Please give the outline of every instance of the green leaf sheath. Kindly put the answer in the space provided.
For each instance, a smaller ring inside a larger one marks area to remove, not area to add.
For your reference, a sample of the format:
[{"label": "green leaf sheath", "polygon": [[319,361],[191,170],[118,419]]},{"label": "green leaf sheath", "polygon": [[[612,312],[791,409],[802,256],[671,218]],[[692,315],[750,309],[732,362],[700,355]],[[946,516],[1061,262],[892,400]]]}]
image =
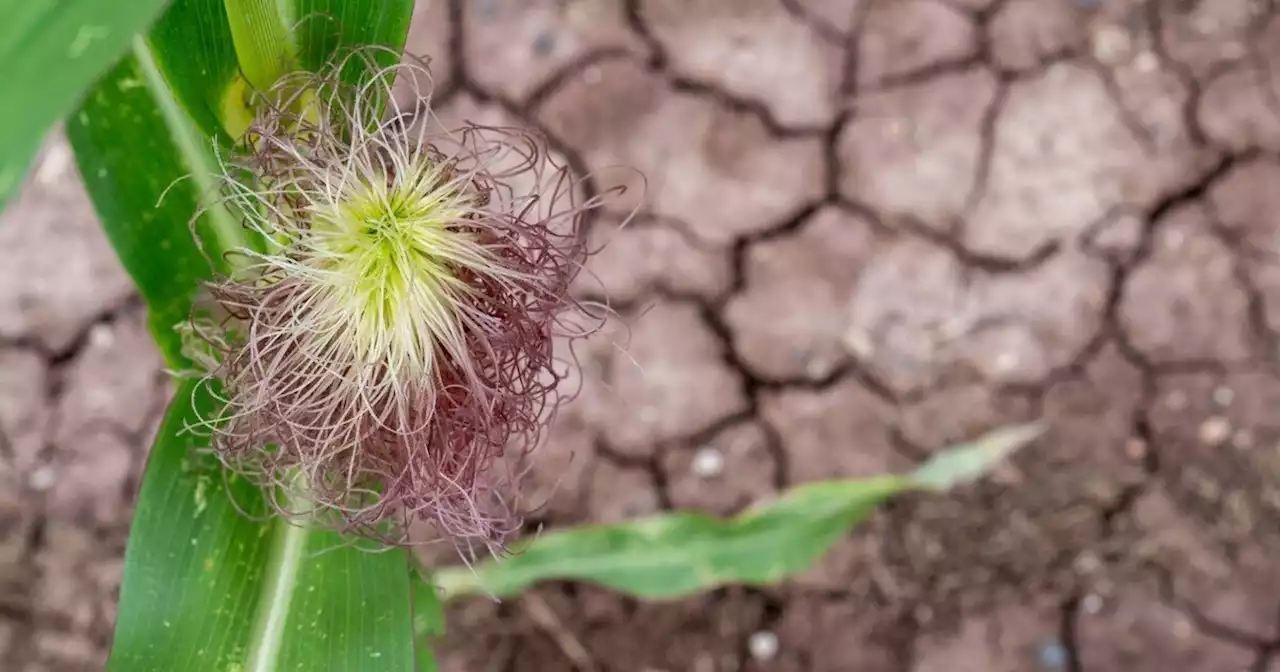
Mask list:
[{"label": "green leaf sheath", "polygon": [[0,83],[4,92],[0,109],[0,209],[4,206],[24,175],[48,128],[76,105],[87,86],[108,69],[129,46],[134,35],[145,28],[161,11],[165,0],[124,0],[117,2],[98,0],[61,0],[57,2],[30,0],[0,0]]},{"label": "green leaf sheath", "polygon": [[271,88],[279,78],[295,69],[292,43],[276,0],[224,0],[231,31],[241,71],[250,84],[259,89],[264,90]]},{"label": "green leaf sheath", "polygon": [[[398,62],[397,55],[402,52],[412,13],[412,4],[390,0],[284,0],[287,13],[295,25],[299,61],[302,68],[315,71],[322,68],[336,56],[343,57],[352,45],[381,45],[389,50],[374,53],[374,61],[378,67],[386,67]],[[343,70],[342,78],[349,83],[355,84],[367,77],[368,71],[361,61],[350,61]],[[399,39],[386,39],[396,35]]]},{"label": "green leaf sheath", "polygon": [[455,567],[439,570],[433,574],[446,599],[469,594],[511,596],[545,579],[585,580],[644,598],[675,598],[727,584],[771,584],[807,569],[844,534],[888,498],[903,491],[921,489],[942,490],[974,479],[1040,434],[1035,425],[996,431],[971,443],[942,451],[911,475],[811,483],[793,488],[768,506],[752,509],[726,521],[687,511],[607,525],[589,526],[548,533],[514,547],[512,556],[471,568]]},{"label": "green leaf sheath", "polygon": [[205,136],[227,142],[231,136],[228,126],[237,131],[248,125],[249,113],[246,108],[244,83],[240,75],[229,22],[222,0],[174,0],[168,9],[156,22],[147,37],[147,43],[174,99]]},{"label": "green leaf sheath", "polygon": [[126,556],[115,637],[108,669],[112,672],[226,672],[265,672],[277,670],[414,670],[409,573],[403,551],[371,553],[346,545],[334,533],[290,526],[266,516],[268,508],[258,488],[226,474],[216,459],[198,452],[203,440],[183,429],[196,419],[195,409],[209,414],[215,401],[188,382],[181,385],[152,450],[143,481]]}]

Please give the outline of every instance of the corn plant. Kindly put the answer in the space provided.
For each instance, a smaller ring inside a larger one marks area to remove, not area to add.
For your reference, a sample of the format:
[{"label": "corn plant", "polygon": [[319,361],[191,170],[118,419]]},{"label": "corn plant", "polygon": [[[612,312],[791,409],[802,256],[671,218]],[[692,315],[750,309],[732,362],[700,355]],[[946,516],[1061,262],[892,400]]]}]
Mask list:
[{"label": "corn plant", "polygon": [[[577,176],[549,161],[540,140],[519,130],[470,127],[443,134],[416,125],[421,99],[406,104],[393,95],[396,78],[426,66],[402,55],[413,0],[3,0],[0,71],[7,103],[0,110],[0,199],[16,190],[45,130],[61,119],[106,235],[147,305],[150,331],[178,385],[154,442],[137,497],[108,669],[115,671],[433,670],[430,639],[442,632],[441,602],[470,595],[504,598],[549,578],[589,581],[644,598],[675,598],[727,583],[770,584],[803,570],[885,499],[908,490],[941,491],[976,477],[1037,434],[1036,426],[1007,429],[939,454],[911,474],[806,484],[728,520],[686,511],[508,541],[519,511],[504,505],[520,484],[493,477],[491,463],[513,450],[534,460],[564,373],[551,353],[553,339],[579,337],[590,330],[565,318],[576,311],[568,286],[586,254],[578,227],[601,200],[577,200]],[[484,560],[450,567],[421,567],[412,551],[411,523],[423,523],[464,550],[481,548]]]}]

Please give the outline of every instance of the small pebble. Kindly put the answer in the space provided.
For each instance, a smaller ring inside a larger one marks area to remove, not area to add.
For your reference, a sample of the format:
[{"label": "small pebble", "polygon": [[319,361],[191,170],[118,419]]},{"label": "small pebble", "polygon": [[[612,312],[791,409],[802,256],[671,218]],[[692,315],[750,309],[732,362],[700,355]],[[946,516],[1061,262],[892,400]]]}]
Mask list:
[{"label": "small pebble", "polygon": [[102,348],[110,347],[116,338],[113,329],[107,324],[99,323],[92,326],[89,332],[89,339],[90,343],[93,347]]},{"label": "small pebble", "polygon": [[815,355],[809,355],[804,358],[804,367],[806,375],[811,378],[820,378],[828,371],[830,367],[822,357]]},{"label": "small pebble", "polygon": [[996,372],[1002,374],[1010,373],[1017,369],[1020,362],[1017,354],[1012,352],[1004,352],[997,356],[995,363]]},{"label": "small pebble", "polygon": [[1212,392],[1212,398],[1214,403],[1221,407],[1225,407],[1230,405],[1234,399],[1234,392],[1231,388],[1223,386],[1219,386]]},{"label": "small pebble", "polygon": [[1232,428],[1230,422],[1227,418],[1220,416],[1214,416],[1207,419],[1201,424],[1198,434],[1201,443],[1210,446],[1215,446],[1223,444],[1230,436],[1232,432]]},{"label": "small pebble", "polygon": [[861,358],[869,357],[874,351],[874,347],[869,336],[864,332],[860,330],[851,330],[844,336],[844,346],[855,356]]},{"label": "small pebble", "polygon": [[1150,51],[1143,51],[1134,58],[1133,65],[1134,69],[1139,73],[1148,74],[1158,70],[1160,64],[1158,56]]},{"label": "small pebble", "polygon": [[540,57],[546,57],[550,55],[554,49],[555,45],[555,36],[549,32],[541,32],[536,37],[533,43],[533,50],[535,54]]},{"label": "small pebble", "polygon": [[29,484],[31,488],[39,492],[47,491],[56,483],[56,474],[52,467],[46,465],[38,468],[29,476]]},{"label": "small pebble", "polygon": [[777,635],[768,631],[760,631],[751,635],[748,642],[748,648],[751,655],[756,661],[769,661],[776,657],[779,649],[779,641]]},{"label": "small pebble", "polygon": [[1087,614],[1094,615],[1098,614],[1102,610],[1103,602],[1102,597],[1094,593],[1090,593],[1082,599],[1081,606]]},{"label": "small pebble", "polygon": [[72,162],[71,150],[64,143],[57,143],[50,146],[45,157],[36,172],[36,180],[43,185],[49,185],[54,184],[62,180]]},{"label": "small pebble", "polygon": [[710,446],[700,448],[695,455],[691,465],[691,469],[695,476],[704,479],[712,478],[722,474],[725,467],[725,458],[719,449]]},{"label": "small pebble", "polygon": [[1102,564],[1099,558],[1095,555],[1088,552],[1084,552],[1075,559],[1075,567],[1078,572],[1082,574],[1091,574],[1101,569]]},{"label": "small pebble", "polygon": [[1038,656],[1040,665],[1043,670],[1051,671],[1064,669],[1067,665],[1069,658],[1069,654],[1065,647],[1060,643],[1055,640],[1040,647]]},{"label": "small pebble", "polygon": [[1097,29],[1093,36],[1093,53],[1098,60],[1106,64],[1114,65],[1124,60],[1131,50],[1131,42],[1130,37],[1122,28],[1112,25],[1106,25]]}]

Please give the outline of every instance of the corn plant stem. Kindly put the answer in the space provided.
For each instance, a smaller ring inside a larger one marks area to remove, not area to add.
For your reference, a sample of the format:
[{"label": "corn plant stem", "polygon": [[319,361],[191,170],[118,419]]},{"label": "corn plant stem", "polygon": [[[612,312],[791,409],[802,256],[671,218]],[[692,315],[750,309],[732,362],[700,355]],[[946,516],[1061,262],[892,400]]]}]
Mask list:
[{"label": "corn plant stem", "polygon": [[250,84],[262,92],[268,90],[284,75],[294,68],[294,49],[277,0],[224,0],[235,50],[241,71]]}]

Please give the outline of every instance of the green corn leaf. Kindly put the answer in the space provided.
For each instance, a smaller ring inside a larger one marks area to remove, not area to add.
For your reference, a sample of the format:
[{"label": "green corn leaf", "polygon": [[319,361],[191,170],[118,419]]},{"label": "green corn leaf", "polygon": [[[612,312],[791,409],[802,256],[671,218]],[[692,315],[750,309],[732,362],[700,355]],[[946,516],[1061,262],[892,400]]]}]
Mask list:
[{"label": "green corn leaf", "polygon": [[251,118],[244,101],[247,92],[237,59],[227,12],[222,0],[174,0],[166,12],[157,20],[146,38],[146,45],[168,88],[168,94],[204,137],[212,138],[224,143],[247,126]]},{"label": "green corn leaf", "polygon": [[415,609],[414,630],[418,637],[418,648],[419,656],[417,672],[435,672],[439,669],[431,651],[431,642],[443,636],[446,627],[442,601],[430,573],[422,575],[414,584],[414,605]]},{"label": "green corn leaf", "polygon": [[[111,69],[68,120],[66,130],[79,170],[108,238],[147,304],[151,332],[170,366],[179,368],[185,365],[175,327],[188,318],[199,281],[211,278],[211,269],[190,231],[189,220],[201,207],[201,197],[214,189],[213,177],[216,167],[208,138],[190,122],[168,88],[145,41],[137,39],[131,54]],[[209,257],[216,262],[224,251],[244,244],[240,226],[223,207],[213,207],[196,222]]]},{"label": "green corn leaf", "polygon": [[[148,304],[151,330],[169,364],[180,369],[185,363],[174,327],[188,318],[198,283],[212,275],[206,256],[216,264],[226,250],[246,245],[241,228],[222,207],[211,206],[196,224],[206,254],[200,253],[187,222],[213,192],[216,163],[210,150],[246,126],[245,90],[223,0],[176,0],[157,20],[149,36],[133,38],[128,55],[106,73],[67,120],[67,131],[80,171],[110,241]],[[298,30],[291,38],[306,57],[301,65],[316,68],[325,66],[324,48],[334,52],[375,43],[399,52],[403,45],[412,8],[412,0],[297,0],[289,13],[310,18],[287,22]]]},{"label": "green corn leaf", "polygon": [[225,6],[242,74],[251,85],[261,89],[268,89],[283,76],[296,68],[293,41],[276,0],[225,0]]},{"label": "green corn leaf", "polygon": [[62,0],[58,2],[31,0],[0,0],[0,84],[4,92],[0,109],[0,209],[4,206],[25,173],[48,128],[75,105],[85,89],[128,49],[134,34],[146,28],[164,6],[164,0],[122,0],[116,3],[97,0]]},{"label": "green corn leaf", "polygon": [[[377,45],[388,49],[376,52],[376,60],[381,67],[393,64],[404,45],[413,6],[412,0],[286,0],[266,2],[258,0],[176,0],[151,30],[150,42],[154,46],[157,65],[171,84],[177,100],[206,135],[223,139],[240,134],[252,116],[245,103],[251,85],[241,73],[243,67],[237,63],[237,46],[227,11],[243,5],[257,10],[266,4],[279,10],[281,22],[290,29],[284,37],[289,42],[277,46],[281,55],[287,55],[291,65],[309,71],[320,71],[355,47]],[[240,51],[254,56],[255,63],[248,72],[277,72],[262,64],[268,62],[269,39],[276,39],[277,31],[269,30],[263,35],[242,29]],[[355,63],[344,72],[344,78],[353,82],[367,73]],[[184,45],[201,44],[199,50],[190,50]],[[255,78],[265,84],[266,74]]]},{"label": "green corn leaf", "polygon": [[726,521],[691,511],[667,514],[608,525],[589,526],[547,533],[514,546],[512,556],[472,567],[453,567],[436,571],[432,577],[446,599],[469,594],[485,594],[500,597],[514,595],[542,580],[585,580],[643,598],[675,598],[727,584],[771,584],[808,569],[837,540],[887,498],[907,490],[940,490],[972,480],[1039,435],[1035,426],[996,431],[975,441],[941,452],[910,475],[811,483],[793,488],[768,505],[754,508]]},{"label": "green corn leaf", "polygon": [[[287,524],[269,516],[263,494],[247,483],[228,477],[214,458],[199,456],[200,438],[182,431],[199,413],[210,414],[214,401],[186,382],[180,388],[148,459],[128,547],[115,635],[108,669],[113,672],[328,670],[408,671],[416,668],[411,586],[406,554],[400,550],[373,553],[346,544],[332,532]],[[235,126],[238,67],[222,0],[176,0],[146,36],[133,38],[128,55],[109,69],[68,119],[67,132],[81,173],[111,243],[147,303],[151,328],[170,367],[181,369],[186,365],[173,327],[188,317],[198,284],[222,264],[221,252],[249,243],[232,215],[207,200],[215,185],[213,149]],[[354,6],[405,17],[382,34],[358,33],[371,42],[400,47],[412,8],[410,0],[331,1],[334,9],[348,14]],[[203,205],[207,208],[194,227],[208,257],[198,247],[189,220]]]},{"label": "green corn leaf", "polygon": [[107,669],[112,672],[267,672],[277,670],[414,670],[414,654],[409,572],[403,551],[373,553],[350,546],[334,533],[285,524],[269,517],[266,503],[256,486],[225,474],[216,458],[198,452],[200,437],[182,430],[195,420],[195,408],[207,414],[214,403],[207,392],[194,393],[195,384],[187,381],[179,389],[149,457],[126,555],[115,637]]},{"label": "green corn leaf", "polygon": [[[412,12],[406,12],[394,2],[323,0],[283,0],[287,18],[295,25],[297,54],[301,67],[308,70],[320,69],[337,54],[342,54],[349,44],[374,44],[391,45],[397,53],[403,48],[403,40],[395,42],[378,39],[385,34],[406,35]],[[360,63],[354,62],[342,73],[345,81],[356,83],[367,73]],[[395,55],[389,51],[376,54],[374,60],[378,66],[385,67],[396,63]],[[425,2],[439,2],[443,0],[421,0]]]},{"label": "green corn leaf", "polygon": [[472,569],[458,567],[437,572],[436,582],[447,597],[471,593],[490,593],[498,597],[514,595],[540,581],[551,579],[584,580],[644,598],[674,598],[730,583],[769,584],[805,569],[849,527],[888,497],[909,486],[905,478],[885,477],[852,483],[824,482],[798,487],[768,507],[748,512],[726,522],[701,513],[684,512],[640,519],[612,525],[596,525],[548,533],[513,549],[513,555],[501,561],[484,563]]},{"label": "green corn leaf", "polygon": [[995,465],[1001,462],[1014,452],[1036,439],[1044,432],[1044,426],[1038,422],[998,429],[987,434],[976,441],[941,452],[920,466],[910,477],[915,487],[922,490],[945,491],[973,481],[983,476]]}]

